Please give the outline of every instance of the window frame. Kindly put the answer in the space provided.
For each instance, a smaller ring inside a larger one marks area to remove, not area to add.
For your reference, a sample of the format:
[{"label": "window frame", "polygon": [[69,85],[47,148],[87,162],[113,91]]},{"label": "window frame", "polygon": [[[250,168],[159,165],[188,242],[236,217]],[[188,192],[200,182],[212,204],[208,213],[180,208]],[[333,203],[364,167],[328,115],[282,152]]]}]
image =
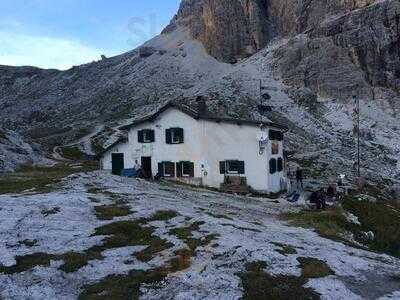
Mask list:
[{"label": "window frame", "polygon": [[141,129],[140,131],[139,129],[137,133],[138,137],[138,143],[146,144],[155,142],[155,130],[153,129]]},{"label": "window frame", "polygon": [[[229,175],[244,175],[245,173],[245,161],[236,160],[230,159],[231,160],[220,161],[219,164],[220,170],[220,174]],[[236,165],[237,171],[233,171],[230,169],[231,163],[234,163],[238,165]]]},{"label": "window frame", "polygon": [[[162,162],[162,170],[163,172],[162,176],[165,177],[174,178],[176,173],[175,163],[169,161],[166,161]],[[173,166],[173,174],[167,174],[166,172],[166,168],[167,164],[170,164],[170,166]]]},{"label": "window frame", "polygon": [[[165,133],[166,135],[166,143],[169,144],[183,144],[184,142],[184,129],[179,127],[174,127],[166,129]],[[177,133],[179,131],[183,134],[177,134]]]}]

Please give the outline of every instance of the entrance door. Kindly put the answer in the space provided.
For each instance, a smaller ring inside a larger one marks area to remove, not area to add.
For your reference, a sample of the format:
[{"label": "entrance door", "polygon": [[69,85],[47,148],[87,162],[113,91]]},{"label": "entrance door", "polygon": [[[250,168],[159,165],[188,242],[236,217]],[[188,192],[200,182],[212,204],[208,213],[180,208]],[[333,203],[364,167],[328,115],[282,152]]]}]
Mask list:
[{"label": "entrance door", "polygon": [[121,175],[122,171],[124,168],[124,154],[122,153],[113,153],[112,156],[112,174],[117,175]]},{"label": "entrance door", "polygon": [[151,157],[141,157],[141,166],[143,174],[143,177],[146,179],[151,179],[152,177],[152,170]]}]

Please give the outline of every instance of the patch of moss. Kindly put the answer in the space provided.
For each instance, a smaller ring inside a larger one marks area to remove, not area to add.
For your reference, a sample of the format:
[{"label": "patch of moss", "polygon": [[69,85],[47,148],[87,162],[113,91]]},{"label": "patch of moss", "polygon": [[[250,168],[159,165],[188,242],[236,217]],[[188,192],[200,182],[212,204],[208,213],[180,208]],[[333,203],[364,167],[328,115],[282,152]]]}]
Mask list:
[{"label": "patch of moss", "polygon": [[151,217],[147,218],[146,219],[147,222],[156,221],[167,221],[176,217],[179,214],[175,211],[171,210],[160,210],[153,214]]},{"label": "patch of moss", "polygon": [[96,217],[100,220],[111,220],[115,218],[116,217],[120,217],[129,215],[133,213],[128,206],[124,205],[117,205],[113,204],[111,205],[107,205],[97,206],[94,208]]},{"label": "patch of moss", "polygon": [[177,256],[168,261],[171,269],[169,270],[173,272],[181,271],[187,269],[191,266],[191,259],[193,255],[193,251],[186,248],[181,249],[177,250],[173,253]]},{"label": "patch of moss", "polygon": [[[343,201],[343,208],[357,216],[361,224],[361,228],[357,228],[353,232],[356,239],[360,242],[368,246],[372,250],[383,252],[396,257],[400,258],[400,204],[389,202],[379,202],[373,203],[365,201],[360,201],[349,197]],[[374,238],[370,240],[363,239],[360,231],[366,232],[370,231],[374,233]]]},{"label": "patch of moss", "polygon": [[10,274],[19,273],[29,270],[37,266],[49,266],[52,259],[53,260],[57,260],[57,256],[45,253],[36,253],[32,254],[23,256],[18,256],[15,258],[16,262],[16,264],[12,266],[0,266],[0,273],[6,274]]},{"label": "patch of moss", "polygon": [[193,235],[193,231],[198,231],[200,227],[200,226],[204,224],[204,222],[195,222],[190,225],[186,227],[176,228],[171,229],[168,234],[174,235],[178,238],[184,241],[190,250],[194,253],[198,247],[203,246],[205,246],[209,244],[213,241],[218,238],[219,234],[211,234],[201,238],[194,238]]},{"label": "patch of moss", "polygon": [[338,241],[343,241],[342,237],[345,233],[349,231],[353,231],[356,225],[348,223],[345,216],[344,217],[343,209],[339,207],[334,208],[323,211],[303,211],[296,213],[289,213],[284,215],[283,217],[288,220],[291,225],[298,226],[306,228],[314,228],[321,236],[332,239]]},{"label": "patch of moss", "polygon": [[298,257],[297,259],[300,264],[300,266],[302,270],[302,277],[307,278],[320,278],[335,274],[328,265],[324,262],[315,258],[305,257]]},{"label": "patch of moss", "polygon": [[156,285],[162,282],[169,272],[164,268],[158,268],[146,271],[134,270],[125,275],[111,275],[106,277],[97,283],[89,285],[85,285],[82,289],[83,290],[79,296],[78,300],[85,300],[102,299],[106,300],[111,299],[139,299],[140,295],[140,287],[142,284],[151,285]]},{"label": "patch of moss", "polygon": [[47,193],[54,190],[54,185],[60,182],[63,178],[75,173],[95,170],[99,168],[96,162],[83,162],[78,168],[74,168],[70,165],[65,163],[61,163],[51,167],[45,167],[26,165],[19,168],[16,172],[0,175],[0,194],[13,193],[19,193],[26,190],[33,190],[38,193]]},{"label": "patch of moss", "polygon": [[267,299],[275,300],[286,299],[291,299],[295,300],[300,299],[320,299],[320,295],[310,288],[306,288],[303,286],[307,283],[307,279],[300,277],[281,275],[273,276],[264,271],[267,266],[265,262],[253,262],[246,265],[246,271],[236,274],[241,279],[244,291],[242,299],[248,300]]},{"label": "patch of moss", "polygon": [[85,158],[85,154],[76,146],[72,146],[70,147],[62,147],[61,149],[62,155],[63,157],[68,159],[77,161],[84,160]]},{"label": "patch of moss", "polygon": [[276,251],[281,254],[287,256],[285,255],[292,254],[297,254],[297,252],[295,248],[293,246],[285,244],[277,243],[273,242],[272,244],[281,248],[282,249],[277,249]]},{"label": "patch of moss", "polygon": [[82,253],[74,252],[69,252],[59,256],[58,258],[63,260],[64,264],[59,269],[67,273],[72,273],[77,271],[81,268],[87,265],[89,261],[97,259],[103,259],[103,257],[100,252],[96,251],[87,251]]}]

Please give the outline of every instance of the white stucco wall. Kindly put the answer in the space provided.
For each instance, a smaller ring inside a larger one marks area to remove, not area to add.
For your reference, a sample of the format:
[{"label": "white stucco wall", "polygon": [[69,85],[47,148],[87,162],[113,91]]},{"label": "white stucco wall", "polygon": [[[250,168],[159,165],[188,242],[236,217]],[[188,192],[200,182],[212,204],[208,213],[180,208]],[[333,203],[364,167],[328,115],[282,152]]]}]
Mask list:
[{"label": "white stucco wall", "polygon": [[[261,131],[257,126],[232,124],[223,122],[218,123],[204,120],[196,120],[181,111],[171,108],[160,115],[155,121],[141,124],[131,129],[128,135],[129,143],[118,145],[108,151],[102,158],[102,165],[104,169],[111,169],[111,153],[124,153],[125,168],[132,168],[136,159],[140,162],[142,156],[152,156],[152,170],[155,175],[158,170],[158,162],[167,161],[177,162],[182,161],[192,161],[195,165],[194,171],[195,177],[202,178],[203,185],[219,188],[224,178],[219,169],[219,162],[227,160],[239,160],[245,162],[245,172],[243,176],[247,177],[247,183],[254,189],[263,191],[276,192],[280,191],[280,180],[285,172],[278,172],[273,175],[269,175],[269,161],[271,157],[278,158],[283,156],[283,144],[279,141],[279,154],[272,156],[271,142],[269,141],[266,150],[261,156],[259,152],[259,142],[257,138]],[[166,144],[165,135],[165,130],[173,127],[180,127],[184,129],[184,144]],[[155,143],[145,144],[138,143],[137,132],[143,129],[153,129],[155,133]]]}]

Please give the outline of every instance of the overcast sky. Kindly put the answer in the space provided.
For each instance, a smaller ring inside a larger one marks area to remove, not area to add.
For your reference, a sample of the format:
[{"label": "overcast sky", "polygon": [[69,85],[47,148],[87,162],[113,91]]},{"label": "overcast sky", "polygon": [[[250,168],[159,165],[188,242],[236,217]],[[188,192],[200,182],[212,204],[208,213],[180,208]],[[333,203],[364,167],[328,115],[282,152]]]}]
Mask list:
[{"label": "overcast sky", "polygon": [[74,65],[78,65],[100,59],[100,55],[112,56],[131,50],[157,34],[167,25],[178,8],[180,0],[0,0],[0,65],[11,65],[15,66],[28,65],[49,68],[67,69]]}]

